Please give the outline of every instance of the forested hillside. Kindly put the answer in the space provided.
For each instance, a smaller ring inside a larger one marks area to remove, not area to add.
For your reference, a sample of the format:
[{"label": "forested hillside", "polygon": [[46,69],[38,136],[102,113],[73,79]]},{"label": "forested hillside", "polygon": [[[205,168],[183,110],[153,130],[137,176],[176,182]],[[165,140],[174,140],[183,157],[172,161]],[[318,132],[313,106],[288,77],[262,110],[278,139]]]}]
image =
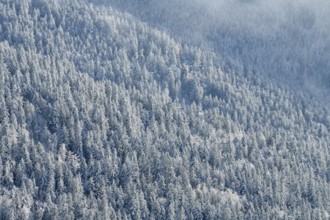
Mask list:
[{"label": "forested hillside", "polygon": [[126,11],[153,26],[169,32],[173,36],[181,41],[187,42],[197,45],[206,45],[218,53],[225,61],[225,66],[241,74],[253,74],[268,78],[275,82],[286,85],[304,94],[329,103],[330,81],[330,10],[330,0],[296,0],[292,1],[282,0],[183,0],[154,1],[150,0],[139,1],[131,0],[87,0],[104,5],[111,5],[119,10]]},{"label": "forested hillside", "polygon": [[176,40],[166,33],[155,29],[126,13],[76,0],[0,0],[0,219],[330,219],[330,118],[328,109],[297,94],[283,86],[264,80],[253,74],[242,74],[237,68],[230,68],[225,59],[207,48],[194,46]]}]

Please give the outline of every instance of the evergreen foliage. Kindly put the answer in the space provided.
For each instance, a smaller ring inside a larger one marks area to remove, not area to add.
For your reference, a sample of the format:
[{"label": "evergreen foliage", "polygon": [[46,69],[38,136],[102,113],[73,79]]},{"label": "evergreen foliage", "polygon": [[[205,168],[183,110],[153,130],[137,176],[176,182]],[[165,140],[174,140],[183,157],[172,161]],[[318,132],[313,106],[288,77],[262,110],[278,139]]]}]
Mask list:
[{"label": "evergreen foliage", "polygon": [[288,89],[263,81],[256,75],[237,74],[231,69],[225,69],[221,58],[207,49],[178,42],[165,33],[154,29],[129,15],[111,9],[76,0],[69,1],[55,0],[0,0],[0,211],[0,219],[326,219],[330,218],[330,119],[328,110],[316,103],[312,103]]}]

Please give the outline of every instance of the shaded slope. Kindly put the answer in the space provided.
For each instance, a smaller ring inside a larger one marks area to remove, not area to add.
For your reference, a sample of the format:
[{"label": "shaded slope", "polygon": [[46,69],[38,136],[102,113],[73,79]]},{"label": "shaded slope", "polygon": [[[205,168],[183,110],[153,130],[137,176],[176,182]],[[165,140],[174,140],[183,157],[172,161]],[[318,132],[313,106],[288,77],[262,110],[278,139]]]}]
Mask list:
[{"label": "shaded slope", "polygon": [[166,31],[176,38],[194,45],[203,45],[211,48],[226,61],[225,63],[230,69],[242,74],[256,75],[288,87],[309,96],[314,99],[325,100],[324,104],[330,102],[328,98],[330,77],[329,68],[330,70],[329,53],[330,23],[329,2],[322,0],[313,1],[303,0],[292,1],[280,0],[263,1],[259,0],[237,0],[231,1],[219,0],[215,1],[211,0],[186,0],[152,1],[148,0],[140,1],[129,0],[125,1],[111,0],[88,0],[96,4],[109,5],[123,11],[128,12],[152,26]]},{"label": "shaded slope", "polygon": [[329,167],[330,119],[326,110],[316,106],[308,105],[304,100],[282,88],[263,83],[256,77],[245,78],[222,70],[219,58],[205,49],[195,48],[176,42],[164,33],[154,30],[129,16],[114,11],[74,2],[60,4],[58,0],[49,2],[33,0],[16,3],[1,1],[1,29],[9,28],[1,35],[0,52],[0,124],[1,142],[0,212],[2,218],[44,218],[48,219],[85,218],[112,219],[116,218],[149,219],[204,218],[208,219],[253,218],[303,218],[324,219],[329,217],[329,190],[330,172]]}]

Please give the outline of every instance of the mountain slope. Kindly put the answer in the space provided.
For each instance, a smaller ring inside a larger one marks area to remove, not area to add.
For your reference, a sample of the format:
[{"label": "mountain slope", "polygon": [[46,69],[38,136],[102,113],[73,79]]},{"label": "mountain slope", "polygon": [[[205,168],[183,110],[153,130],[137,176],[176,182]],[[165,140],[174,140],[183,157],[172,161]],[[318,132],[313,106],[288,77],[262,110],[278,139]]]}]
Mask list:
[{"label": "mountain slope", "polygon": [[88,0],[97,4],[110,5],[119,10],[131,13],[138,18],[157,28],[164,30],[181,41],[208,47],[215,51],[225,62],[226,66],[235,71],[242,74],[254,74],[293,89],[299,92],[325,102],[323,103],[328,104],[328,99],[330,76],[329,70],[330,66],[329,58],[330,46],[329,42],[330,34],[329,11],[330,5],[328,1],[322,0],[311,1],[307,0],[298,0],[294,1],[280,0],[263,1],[259,0],[237,0],[231,1],[219,0],[215,1],[209,0],[170,0],[165,2],[161,1],[139,1],[129,0],[125,1],[111,0]]},{"label": "mountain slope", "polygon": [[0,47],[0,171],[0,215],[2,219],[68,219],[72,218],[129,219],[266,219],[271,218],[328,219],[330,211],[330,186],[329,136],[330,120],[327,110],[315,104],[310,104],[304,99],[282,87],[265,83],[256,76],[244,76],[223,68],[223,60],[205,48],[199,48],[177,42],[165,33],[153,29],[127,14],[77,1],[64,1],[23,0],[18,2],[0,1],[1,42]]}]

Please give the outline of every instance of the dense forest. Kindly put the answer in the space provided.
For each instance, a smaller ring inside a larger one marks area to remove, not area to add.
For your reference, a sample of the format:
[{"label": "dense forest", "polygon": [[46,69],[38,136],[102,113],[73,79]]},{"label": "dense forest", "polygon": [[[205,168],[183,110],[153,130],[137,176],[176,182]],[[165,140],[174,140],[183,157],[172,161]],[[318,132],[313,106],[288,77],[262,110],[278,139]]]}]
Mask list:
[{"label": "dense forest", "polygon": [[197,46],[188,42],[181,42],[167,32],[111,7],[78,0],[0,0],[0,219],[330,219],[330,121],[329,110],[321,103],[314,101],[289,88],[265,79],[257,74],[249,73],[250,69],[228,62],[225,55],[202,45]]},{"label": "dense forest", "polygon": [[330,1],[324,0],[296,0],[292,1],[284,0],[197,0],[176,0],[158,1],[146,0],[142,1],[128,0],[87,0],[102,5],[110,5],[121,11],[125,11],[146,22],[152,26],[165,31],[182,42],[188,42],[197,45],[205,45],[215,50],[225,63],[223,66],[241,74],[256,74],[271,79],[273,83],[278,82],[294,88],[300,92],[313,98],[330,102],[328,95],[330,91],[330,60],[329,56],[330,46]]}]

